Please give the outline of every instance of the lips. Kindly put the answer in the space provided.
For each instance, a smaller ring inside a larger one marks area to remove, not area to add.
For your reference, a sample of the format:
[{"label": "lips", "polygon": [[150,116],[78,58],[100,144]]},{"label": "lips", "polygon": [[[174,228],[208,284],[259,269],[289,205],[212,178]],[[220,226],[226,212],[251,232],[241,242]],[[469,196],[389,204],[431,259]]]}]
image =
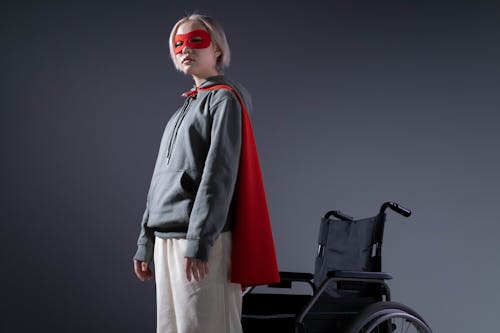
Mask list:
[{"label": "lips", "polygon": [[182,61],[183,64],[189,61],[193,61],[193,59],[189,57],[185,57]]}]

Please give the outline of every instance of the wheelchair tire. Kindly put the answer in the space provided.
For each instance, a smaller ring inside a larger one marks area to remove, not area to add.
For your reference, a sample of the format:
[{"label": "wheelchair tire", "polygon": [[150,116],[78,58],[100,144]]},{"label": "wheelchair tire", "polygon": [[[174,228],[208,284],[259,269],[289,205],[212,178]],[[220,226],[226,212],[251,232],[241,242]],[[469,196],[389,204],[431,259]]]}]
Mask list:
[{"label": "wheelchair tire", "polygon": [[403,304],[395,302],[377,302],[366,307],[356,316],[345,331],[347,333],[390,333],[405,332],[432,333],[432,331],[423,318],[414,310]]}]

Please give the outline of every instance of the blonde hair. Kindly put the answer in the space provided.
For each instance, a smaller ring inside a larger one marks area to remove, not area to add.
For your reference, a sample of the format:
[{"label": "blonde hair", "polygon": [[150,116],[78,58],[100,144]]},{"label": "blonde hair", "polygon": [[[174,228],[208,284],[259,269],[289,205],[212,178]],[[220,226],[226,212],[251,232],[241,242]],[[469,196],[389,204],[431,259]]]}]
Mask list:
[{"label": "blonde hair", "polygon": [[191,14],[179,20],[174,26],[171,31],[169,39],[169,45],[170,55],[176,69],[180,71],[182,69],[177,65],[174,49],[174,39],[180,25],[188,21],[198,21],[204,26],[209,33],[214,44],[220,50],[221,54],[217,59],[216,67],[219,72],[222,72],[230,63],[230,50],[225,33],[221,25],[213,18],[209,16],[200,14]]}]

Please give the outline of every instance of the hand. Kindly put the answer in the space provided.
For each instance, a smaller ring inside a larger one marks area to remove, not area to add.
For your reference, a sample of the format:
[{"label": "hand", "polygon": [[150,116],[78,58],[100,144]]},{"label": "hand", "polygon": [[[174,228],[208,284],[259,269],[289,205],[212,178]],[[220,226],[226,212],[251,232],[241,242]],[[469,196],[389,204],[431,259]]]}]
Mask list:
[{"label": "hand", "polygon": [[208,273],[208,262],[200,260],[201,259],[191,258],[185,257],[184,261],[184,265],[187,281],[191,281],[192,276],[196,281],[201,281]]},{"label": "hand", "polygon": [[146,280],[148,280],[152,279],[153,274],[150,268],[149,269],[149,264],[146,262],[141,261],[137,260],[134,259],[134,269],[135,273],[139,279],[143,282]]}]

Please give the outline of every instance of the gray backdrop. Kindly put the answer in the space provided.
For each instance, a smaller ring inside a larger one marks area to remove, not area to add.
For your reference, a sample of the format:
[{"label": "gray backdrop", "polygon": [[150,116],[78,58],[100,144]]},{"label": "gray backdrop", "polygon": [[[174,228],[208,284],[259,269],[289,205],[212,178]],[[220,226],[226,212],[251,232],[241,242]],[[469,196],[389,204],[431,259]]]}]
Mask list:
[{"label": "gray backdrop", "polygon": [[308,1],[298,5],[290,2],[220,1],[27,2],[3,2],[0,9],[1,48],[0,61],[1,231],[1,332],[153,332],[155,327],[154,282],[141,283],[132,272],[132,258],[159,142],[166,121],[183,100],[178,94],[192,87],[192,79],[174,70],[169,58],[167,38],[173,24],[186,13],[196,10],[215,16],[225,26],[234,58],[227,75],[242,82],[253,95],[255,110],[252,117],[265,182],[280,270],[312,271],[319,220],[329,209],[340,209],[357,217],[373,216],[384,201],[396,200],[414,211],[410,219],[389,213],[384,247],[384,269],[396,276],[390,283],[395,299],[415,308],[437,332],[499,332],[498,311],[500,307],[498,243],[500,228],[497,209],[500,202],[499,158],[500,122],[500,26],[498,1],[470,1],[456,3],[429,1]]}]

